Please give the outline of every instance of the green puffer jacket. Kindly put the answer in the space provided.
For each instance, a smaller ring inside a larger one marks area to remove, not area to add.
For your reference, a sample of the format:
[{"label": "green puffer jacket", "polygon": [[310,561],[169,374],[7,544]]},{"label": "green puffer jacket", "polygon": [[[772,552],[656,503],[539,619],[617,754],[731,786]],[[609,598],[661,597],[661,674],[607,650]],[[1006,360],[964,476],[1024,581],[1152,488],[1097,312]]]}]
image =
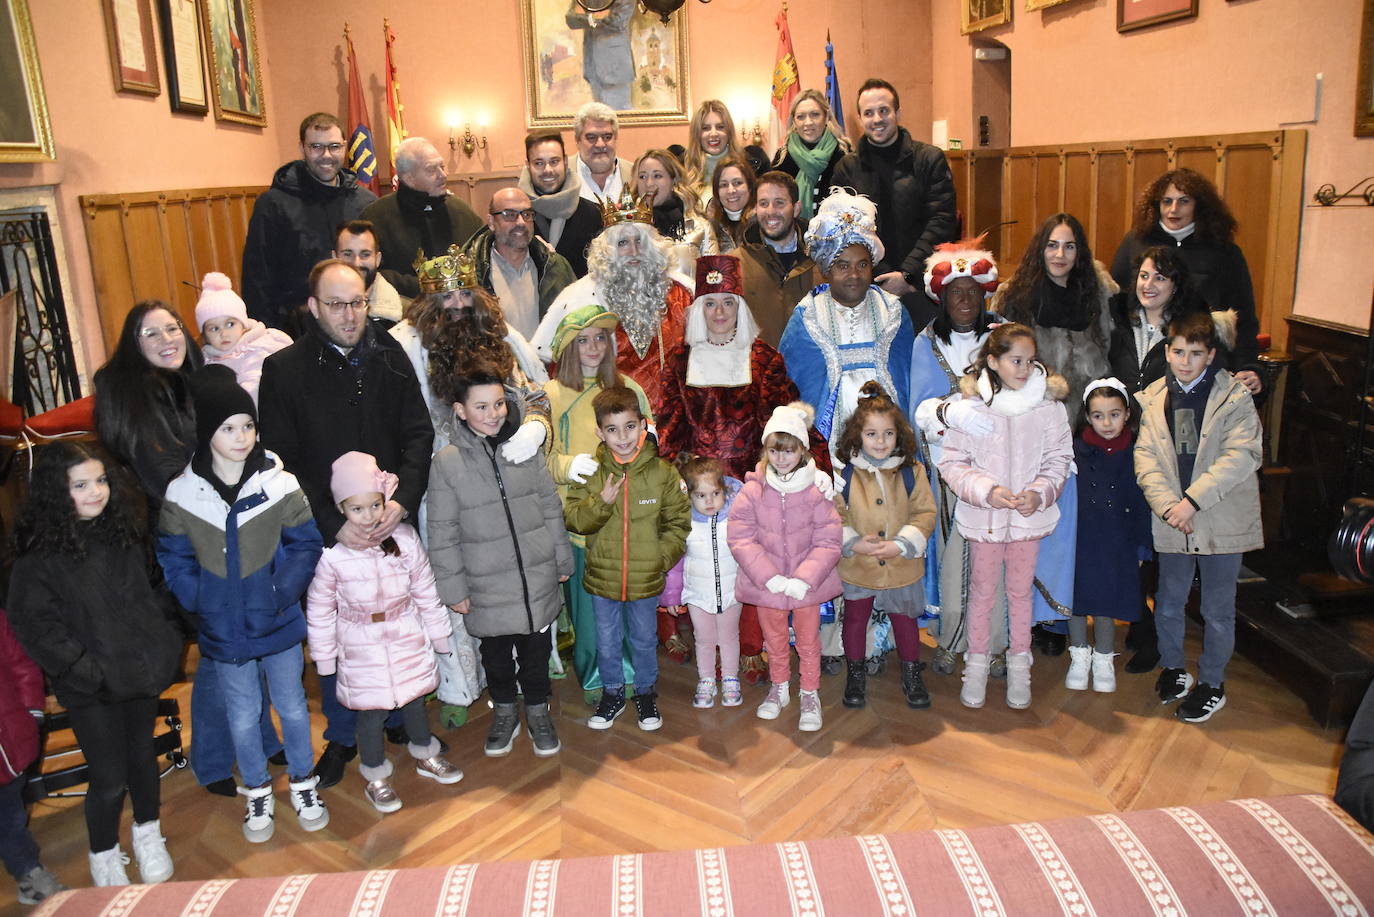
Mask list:
[{"label": "green puffer jacket", "polygon": [[[658,456],[655,442],[649,437],[636,457],[627,465],[618,464],[604,443],[597,447],[596,457],[601,467],[582,484],[572,484],[565,503],[567,530],[587,536],[584,588],[590,594],[621,601],[629,601],[658,596],[663,592],[666,574],[683,555],[691,523],[691,506],[676,469]],[[613,505],[602,500],[600,494],[608,475],[629,474]]]}]

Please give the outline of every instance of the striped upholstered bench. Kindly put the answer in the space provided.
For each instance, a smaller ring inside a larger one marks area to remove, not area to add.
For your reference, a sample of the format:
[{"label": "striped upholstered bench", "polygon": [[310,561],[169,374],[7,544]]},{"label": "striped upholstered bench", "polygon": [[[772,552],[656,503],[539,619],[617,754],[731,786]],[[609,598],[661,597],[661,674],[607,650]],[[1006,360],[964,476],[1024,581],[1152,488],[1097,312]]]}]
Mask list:
[{"label": "striped upholstered bench", "polygon": [[69,891],[38,907],[37,915],[116,915],[120,917],[293,915],[297,917],[376,917],[557,915],[709,915],[715,917],[914,915],[1174,915],[1178,917],[1368,915],[1374,908],[1374,839],[1328,799],[1317,796],[1289,796],[964,830],[942,830],[624,856],[214,881]]}]

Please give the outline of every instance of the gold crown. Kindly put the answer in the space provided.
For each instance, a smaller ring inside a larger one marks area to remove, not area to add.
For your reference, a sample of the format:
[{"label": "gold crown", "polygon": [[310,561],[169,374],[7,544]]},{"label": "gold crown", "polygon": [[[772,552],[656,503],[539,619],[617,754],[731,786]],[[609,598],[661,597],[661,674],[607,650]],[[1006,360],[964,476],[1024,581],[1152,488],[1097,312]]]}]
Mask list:
[{"label": "gold crown", "polygon": [[611,198],[598,198],[601,210],[603,228],[608,228],[614,225],[633,222],[652,224],[653,210],[651,200],[647,195],[637,197],[628,189],[624,189],[621,194],[618,201]]},{"label": "gold crown", "polygon": [[475,289],[478,285],[476,264],[472,256],[460,250],[456,244],[451,244],[444,255],[426,260],[422,250],[418,251],[413,265],[422,293],[441,293],[464,289]]}]

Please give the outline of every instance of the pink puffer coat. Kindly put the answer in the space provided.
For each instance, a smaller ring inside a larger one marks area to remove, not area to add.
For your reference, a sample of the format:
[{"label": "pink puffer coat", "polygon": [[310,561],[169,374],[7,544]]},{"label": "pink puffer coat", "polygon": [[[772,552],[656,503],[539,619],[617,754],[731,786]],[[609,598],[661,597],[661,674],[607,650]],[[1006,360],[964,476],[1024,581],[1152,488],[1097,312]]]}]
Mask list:
[{"label": "pink puffer coat", "polygon": [[[1053,532],[1060,515],[1056,502],[1066,482],[1073,458],[1072,437],[1062,399],[1067,391],[1067,383],[1058,375],[1035,377],[1020,391],[1003,390],[995,396],[990,407],[979,394],[978,377],[968,374],[961,381],[961,395],[993,422],[990,434],[974,434],[952,427],[946,433],[938,471],[959,499],[955,512],[955,521],[966,540],[991,543],[1037,540]],[[987,499],[995,486],[1005,487],[1014,494],[1029,490],[1039,494],[1042,506],[1027,517],[1013,509],[991,507]]]},{"label": "pink puffer coat", "polygon": [[[734,592],[739,602],[771,608],[789,609],[819,604],[839,596],[843,588],[836,568],[841,554],[842,524],[833,503],[812,483],[796,492],[783,494],[768,483],[763,470],[750,471],[732,506],[726,540],[739,566]],[[775,575],[805,580],[811,587],[802,600],[766,590],[765,584]],[[816,475],[814,462],[796,471],[797,475]]]},{"label": "pink puffer coat", "polygon": [[237,381],[250,395],[256,405],[263,364],[267,356],[291,345],[292,340],[284,331],[266,326],[262,321],[249,319],[246,332],[228,351],[222,351],[209,345],[203,346],[202,351],[206,363],[220,363],[226,365],[235,372]]},{"label": "pink puffer coat", "polygon": [[307,596],[308,646],[322,676],[338,671],[337,688],[339,702],[353,710],[391,710],[433,691],[439,682],[434,652],[448,652],[451,629],[447,610],[440,604],[426,554],[414,529],[403,523],[392,534],[401,552],[399,557],[387,555],[379,546],[361,551],[338,544],[323,551]]}]

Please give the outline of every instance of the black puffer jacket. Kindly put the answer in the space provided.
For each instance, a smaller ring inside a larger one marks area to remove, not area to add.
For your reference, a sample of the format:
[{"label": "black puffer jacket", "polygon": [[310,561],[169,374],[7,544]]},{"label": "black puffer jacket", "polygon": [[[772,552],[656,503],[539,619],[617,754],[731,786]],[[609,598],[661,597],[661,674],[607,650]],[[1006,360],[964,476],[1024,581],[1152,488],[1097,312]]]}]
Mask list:
[{"label": "black puffer jacket", "polygon": [[169,616],[174,612],[169,594],[150,585],[146,552],[141,545],[118,548],[90,536],[84,557],[33,552],[20,556],[14,565],[7,604],[11,624],[26,652],[48,674],[59,702],[69,708],[159,695],[174,679],[183,642]]},{"label": "black puffer jacket", "polygon": [[329,486],[333,461],[350,450],[372,454],[381,469],[397,474],[400,482],[393,497],[415,518],[428,483],[434,433],[430,415],[408,356],[394,338],[370,325],[360,349],[364,354],[359,376],[341,353],[326,341],[314,317],[308,317],[306,334],[289,347],[269,356],[264,363],[259,396],[260,441],[282,459],[286,469],[296,476],[307,497],[325,545],[332,545],[344,519],[334,503]]},{"label": "black puffer jacket", "polygon": [[366,206],[377,199],[372,191],[358,183],[356,173],[341,168],[337,185],[325,185],[313,178],[302,159],[282,165],[275,174],[271,187],[256,200],[247,231],[242,262],[242,293],[249,315],[275,328],[285,328],[286,317],[309,297],[307,280],[312,267],[319,261],[330,256],[336,241],[335,230],[340,223],[357,218]]},{"label": "black puffer jacket", "polygon": [[1142,237],[1134,232],[1128,233],[1117,249],[1110,272],[1122,291],[1131,292],[1135,286],[1134,268],[1136,260],[1145,249],[1155,246],[1175,246],[1189,272],[1191,291],[1211,311],[1235,310],[1237,319],[1236,344],[1225,365],[1232,372],[1258,369],[1258,344],[1256,340],[1259,328],[1251,278],[1246,259],[1238,246],[1231,242],[1221,243],[1201,241],[1195,233],[1177,242],[1157,224]]},{"label": "black puffer jacket", "polygon": [[434,197],[401,183],[397,191],[374,202],[367,207],[362,217],[373,222],[378,245],[383,255],[381,272],[403,297],[415,298],[421,293],[413,264],[419,251],[423,251],[425,260],[443,255],[451,244],[462,246],[485,225],[484,220],[460,197],[450,194],[441,198]]},{"label": "black puffer jacket", "polygon": [[886,250],[885,257],[874,269],[875,275],[897,270],[920,279],[925,269],[925,262],[937,244],[953,240],[957,231],[956,196],[951,172],[943,152],[930,144],[913,140],[905,128],[899,128],[897,143],[901,148],[896,163],[893,187],[885,194],[879,188],[879,174],[873,160],[872,146],[866,137],[860,139],[857,151],[846,155],[834,169],[831,186],[850,187],[873,200],[878,206],[879,235]]}]

